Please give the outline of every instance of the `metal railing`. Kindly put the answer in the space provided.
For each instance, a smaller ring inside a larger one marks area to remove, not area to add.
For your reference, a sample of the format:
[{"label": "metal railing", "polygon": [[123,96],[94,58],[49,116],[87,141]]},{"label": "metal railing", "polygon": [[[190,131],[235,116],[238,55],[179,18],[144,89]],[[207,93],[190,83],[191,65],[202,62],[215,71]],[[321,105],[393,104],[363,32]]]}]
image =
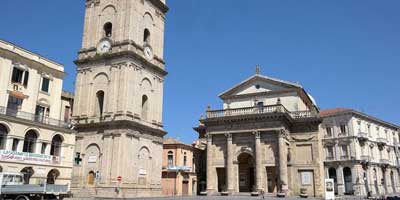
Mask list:
[{"label": "metal railing", "polygon": [[35,114],[21,111],[4,107],[0,106],[0,115],[4,115],[17,118],[31,121],[44,124],[49,125],[55,126],[63,128],[68,128],[70,124],[69,122],[61,121],[63,120],[54,119],[40,115]]},{"label": "metal railing", "polygon": [[206,118],[215,118],[232,116],[251,115],[258,114],[279,113],[286,113],[290,115],[292,119],[301,119],[317,117],[319,115],[315,112],[316,113],[309,111],[299,111],[291,112],[286,109],[283,105],[272,105],[268,106],[259,106],[249,107],[239,108],[220,110],[212,110],[206,111]]}]

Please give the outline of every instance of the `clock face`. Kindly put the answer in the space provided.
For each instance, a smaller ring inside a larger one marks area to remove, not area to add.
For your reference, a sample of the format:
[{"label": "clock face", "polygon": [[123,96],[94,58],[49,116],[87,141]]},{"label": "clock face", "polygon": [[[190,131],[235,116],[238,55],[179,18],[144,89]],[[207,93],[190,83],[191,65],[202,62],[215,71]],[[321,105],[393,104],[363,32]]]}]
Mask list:
[{"label": "clock face", "polygon": [[101,54],[109,52],[111,49],[111,42],[108,40],[102,40],[99,44],[98,43],[97,52]]},{"label": "clock face", "polygon": [[153,53],[151,47],[147,46],[144,48],[144,54],[146,57],[146,58],[150,60],[153,59]]}]

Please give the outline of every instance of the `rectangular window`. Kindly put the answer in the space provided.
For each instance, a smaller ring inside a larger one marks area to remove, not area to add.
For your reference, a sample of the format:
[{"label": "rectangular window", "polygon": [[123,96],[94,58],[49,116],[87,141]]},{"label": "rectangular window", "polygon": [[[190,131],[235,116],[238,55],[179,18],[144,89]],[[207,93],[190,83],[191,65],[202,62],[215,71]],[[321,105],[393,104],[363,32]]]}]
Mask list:
[{"label": "rectangular window", "polygon": [[23,73],[24,71],[16,67],[13,68],[12,77],[12,83],[18,83],[22,84],[23,77]]},{"label": "rectangular window", "polygon": [[333,151],[333,147],[327,147],[327,160],[332,160],[334,156]]},{"label": "rectangular window", "polygon": [[69,122],[70,116],[70,107],[69,106],[65,106],[64,117],[64,122]]},{"label": "rectangular window", "polygon": [[347,129],[346,125],[341,125],[340,128],[342,134],[346,134],[347,133]]},{"label": "rectangular window", "polygon": [[8,102],[7,105],[7,115],[9,115],[16,116],[22,105],[23,101],[24,100],[13,96],[9,96]]},{"label": "rectangular window", "polygon": [[46,143],[42,143],[41,150],[41,154],[46,154],[47,143],[46,145]]},{"label": "rectangular window", "polygon": [[12,150],[13,151],[18,151],[18,149],[19,139],[13,139]]},{"label": "rectangular window", "polygon": [[332,137],[332,127],[327,127],[326,129],[326,133],[328,137]]},{"label": "rectangular window", "polygon": [[47,92],[48,94],[49,90],[50,79],[43,77],[42,80],[42,84],[41,91],[46,92]]},{"label": "rectangular window", "polygon": [[342,158],[348,158],[348,149],[347,145],[343,145],[341,146],[342,152]]},{"label": "rectangular window", "polygon": [[23,84],[26,88],[27,87],[29,79],[29,72],[27,71],[25,71]]},{"label": "rectangular window", "polygon": [[36,107],[35,116],[35,120],[39,122],[42,122],[44,120],[45,116],[45,114],[46,108],[42,106],[38,105]]}]

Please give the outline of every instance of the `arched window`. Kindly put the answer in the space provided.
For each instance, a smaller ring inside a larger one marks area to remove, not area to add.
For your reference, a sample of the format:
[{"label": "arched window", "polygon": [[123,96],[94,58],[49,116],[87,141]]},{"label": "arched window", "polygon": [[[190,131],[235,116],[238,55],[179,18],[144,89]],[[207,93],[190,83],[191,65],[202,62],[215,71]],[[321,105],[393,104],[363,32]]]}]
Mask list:
[{"label": "arched window", "polygon": [[144,31],[144,35],[143,42],[146,44],[150,44],[150,31],[146,28]]},{"label": "arched window", "polygon": [[142,98],[142,118],[143,120],[147,120],[148,118],[148,112],[149,108],[148,97],[145,95],[143,95]]},{"label": "arched window", "polygon": [[36,143],[38,137],[37,133],[33,130],[29,130],[25,135],[23,148],[23,152],[34,153],[35,153],[35,149]]},{"label": "arched window", "polygon": [[103,115],[104,107],[104,93],[103,91],[99,91],[96,93],[97,101],[97,113],[100,117],[101,116]]},{"label": "arched window", "polygon": [[8,130],[4,125],[0,124],[0,149],[5,149],[6,143],[7,138]]},{"label": "arched window", "polygon": [[48,173],[47,178],[47,184],[55,184],[57,178],[60,176],[60,172],[57,169],[53,169]]},{"label": "arched window", "polygon": [[173,162],[174,156],[172,151],[169,151],[168,154],[168,166],[173,166]]},{"label": "arched window", "polygon": [[104,30],[104,36],[106,37],[110,37],[112,36],[112,32],[113,26],[111,22],[106,22],[108,23],[105,23],[103,28]]},{"label": "arched window", "polygon": [[90,171],[88,175],[88,185],[94,185],[95,179],[95,173],[92,171]]},{"label": "arched window", "polygon": [[57,157],[61,156],[61,148],[63,140],[63,138],[59,135],[55,135],[52,140],[51,146],[50,155],[55,156],[59,156]]}]

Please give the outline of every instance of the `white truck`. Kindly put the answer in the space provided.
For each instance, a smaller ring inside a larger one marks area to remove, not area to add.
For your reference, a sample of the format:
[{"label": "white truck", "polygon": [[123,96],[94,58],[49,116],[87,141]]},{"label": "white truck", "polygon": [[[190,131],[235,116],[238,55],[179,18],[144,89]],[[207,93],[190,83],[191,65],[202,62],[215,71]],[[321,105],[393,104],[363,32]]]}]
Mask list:
[{"label": "white truck", "polygon": [[62,199],[65,197],[69,196],[69,189],[68,185],[59,185],[47,184],[45,179],[42,184],[35,185],[31,184],[24,184],[24,175],[21,173],[6,173],[0,173],[0,199],[3,200],[9,199],[14,200],[32,200],[55,199]]}]

